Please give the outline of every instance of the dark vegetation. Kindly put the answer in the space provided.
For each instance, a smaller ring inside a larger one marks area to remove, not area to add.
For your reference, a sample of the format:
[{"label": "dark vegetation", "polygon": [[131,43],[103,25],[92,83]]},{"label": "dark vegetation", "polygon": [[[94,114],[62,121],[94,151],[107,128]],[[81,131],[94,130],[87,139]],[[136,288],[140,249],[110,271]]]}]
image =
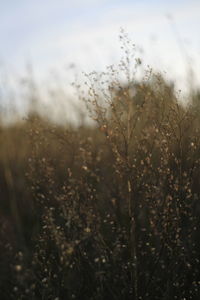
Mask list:
[{"label": "dark vegetation", "polygon": [[[0,132],[0,281],[0,299],[51,299],[56,300],[83,299],[159,299],[196,300],[200,298],[199,239],[200,185],[200,98],[197,92],[190,95],[189,104],[183,106],[172,85],[168,84],[161,76],[146,72],[144,79],[136,83],[131,77],[129,71],[129,52],[120,65],[127,78],[126,84],[121,83],[112,67],[108,68],[108,74],[91,74],[87,76],[88,91],[80,94],[80,98],[85,102],[90,116],[95,121],[91,126],[84,123],[79,126],[56,126],[33,113],[26,120],[7,127],[1,125]],[[137,66],[141,62],[136,60]]]}]

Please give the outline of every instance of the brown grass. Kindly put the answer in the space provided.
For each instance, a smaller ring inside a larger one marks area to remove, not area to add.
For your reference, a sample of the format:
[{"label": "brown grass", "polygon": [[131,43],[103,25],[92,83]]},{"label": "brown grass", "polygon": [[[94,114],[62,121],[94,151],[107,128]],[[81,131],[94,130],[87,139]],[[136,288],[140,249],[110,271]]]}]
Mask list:
[{"label": "brown grass", "polygon": [[[88,92],[81,98],[87,105],[88,111],[95,124],[90,126],[85,124],[78,128],[71,126],[55,126],[32,113],[24,123],[0,128],[0,194],[1,198],[0,261],[0,299],[145,299],[199,299],[199,247],[200,145],[199,95],[192,96],[188,106],[182,106],[172,86],[159,75],[148,71],[139,83],[133,79],[130,67],[131,55],[127,49],[126,58],[120,62],[120,70],[126,74],[128,83],[122,84],[112,66],[108,69],[108,73],[87,75]],[[137,59],[135,68],[141,63]]]}]

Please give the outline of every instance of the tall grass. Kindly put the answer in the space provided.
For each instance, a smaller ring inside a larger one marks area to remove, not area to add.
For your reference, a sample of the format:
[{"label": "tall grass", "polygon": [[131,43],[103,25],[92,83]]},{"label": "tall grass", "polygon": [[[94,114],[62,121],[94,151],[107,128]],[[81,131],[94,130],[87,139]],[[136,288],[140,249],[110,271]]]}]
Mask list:
[{"label": "tall grass", "polygon": [[143,79],[135,80],[135,71],[142,62],[133,56],[129,46],[129,42],[126,37],[122,40],[126,55],[121,61],[117,70],[111,65],[104,74],[92,73],[86,76],[87,92],[80,93],[80,98],[86,105],[89,115],[93,120],[92,125],[83,124],[79,127],[70,125],[64,126],[56,126],[33,113],[24,121],[8,127],[1,125],[0,132],[1,147],[0,158],[1,227],[0,232],[0,299],[145,299],[199,299],[200,292],[199,249],[200,142],[199,94],[194,92],[187,106],[183,106],[173,87],[159,75],[147,70]]}]

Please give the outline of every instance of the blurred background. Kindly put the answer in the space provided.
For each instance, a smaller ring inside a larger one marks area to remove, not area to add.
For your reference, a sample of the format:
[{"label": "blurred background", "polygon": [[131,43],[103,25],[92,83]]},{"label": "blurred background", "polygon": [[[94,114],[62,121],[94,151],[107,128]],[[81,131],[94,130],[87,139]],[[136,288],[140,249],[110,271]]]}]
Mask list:
[{"label": "blurred background", "polygon": [[[81,72],[103,71],[107,65],[118,63],[122,53],[119,43],[120,28],[124,29],[136,46],[138,56],[142,59],[144,68],[148,65],[161,72],[170,80],[175,81],[177,89],[181,89],[183,94],[188,92],[189,86],[198,86],[200,79],[200,39],[198,29],[200,25],[200,2],[196,0],[171,0],[167,1],[157,0],[76,0],[72,2],[65,0],[47,0],[13,1],[9,0],[5,1],[0,0],[0,41],[1,45],[0,52],[0,77],[1,83],[0,88],[1,98],[7,98],[1,101],[5,111],[8,106],[13,108],[13,103],[18,106],[14,110],[27,111],[27,101],[22,101],[22,90],[19,86],[19,77],[24,79],[29,75],[38,87],[43,87],[47,85],[56,86],[65,91],[70,99],[74,98],[74,92],[70,84],[78,77],[82,81]],[[60,117],[60,113],[53,103],[47,99],[45,104],[52,107],[56,118]],[[62,101],[62,113],[65,105]],[[14,98],[21,99],[15,102]],[[66,109],[70,110],[68,104]],[[25,82],[20,80],[20,84]]]}]

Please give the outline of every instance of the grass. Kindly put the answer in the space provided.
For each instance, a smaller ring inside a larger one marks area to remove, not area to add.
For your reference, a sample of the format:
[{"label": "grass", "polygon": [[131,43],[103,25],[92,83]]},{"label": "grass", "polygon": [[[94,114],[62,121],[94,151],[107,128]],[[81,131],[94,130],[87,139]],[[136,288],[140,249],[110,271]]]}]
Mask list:
[{"label": "grass", "polygon": [[[80,98],[86,104],[88,115],[94,120],[91,125],[84,123],[78,127],[72,125],[58,126],[32,112],[25,121],[7,127],[0,125],[0,196],[1,223],[0,236],[0,299],[64,299],[153,299],[185,299],[198,300],[200,293],[199,245],[200,143],[199,93],[195,92],[191,95],[187,106],[182,104],[172,85],[168,83],[159,75],[147,70],[142,80],[136,81],[134,72],[142,62],[134,57],[129,47],[130,43],[125,35],[122,40],[125,54],[116,70],[112,65],[103,74],[93,73],[86,76],[87,92],[80,93]],[[118,75],[126,77],[125,81]]]}]

